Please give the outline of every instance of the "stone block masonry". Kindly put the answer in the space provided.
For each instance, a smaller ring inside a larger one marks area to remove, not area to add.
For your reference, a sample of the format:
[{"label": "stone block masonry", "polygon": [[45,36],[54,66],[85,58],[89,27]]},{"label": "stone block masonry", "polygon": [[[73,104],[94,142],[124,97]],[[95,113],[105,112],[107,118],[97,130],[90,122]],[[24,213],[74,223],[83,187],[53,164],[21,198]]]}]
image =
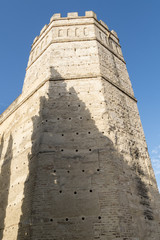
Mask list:
[{"label": "stone block masonry", "polygon": [[110,31],[107,25],[102,21],[98,21],[95,12],[89,11],[83,16],[78,16],[78,13],[68,13],[66,18],[57,13],[52,16],[49,24],[44,26],[32,45],[25,77],[22,93],[0,117],[0,240],[121,240],[160,240],[160,198],[153,170],[151,164],[143,131],[137,107],[137,101],[134,95],[117,35],[115,31]]}]

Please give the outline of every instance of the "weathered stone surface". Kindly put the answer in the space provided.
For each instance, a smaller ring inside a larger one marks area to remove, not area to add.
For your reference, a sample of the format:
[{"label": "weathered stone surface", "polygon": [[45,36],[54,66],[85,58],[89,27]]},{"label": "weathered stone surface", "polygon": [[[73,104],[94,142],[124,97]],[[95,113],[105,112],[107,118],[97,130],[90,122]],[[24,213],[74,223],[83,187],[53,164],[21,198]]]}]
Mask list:
[{"label": "weathered stone surface", "polygon": [[49,24],[42,29],[40,36],[35,39],[31,50],[22,93],[0,117],[0,240],[91,240],[95,239],[104,240],[160,240],[160,200],[154,173],[152,168],[138,111],[136,102],[117,35],[114,31],[110,32],[106,24],[97,21],[95,12],[86,12],[85,17],[81,17],[76,13],[70,13],[63,19],[60,14],[53,15]]}]

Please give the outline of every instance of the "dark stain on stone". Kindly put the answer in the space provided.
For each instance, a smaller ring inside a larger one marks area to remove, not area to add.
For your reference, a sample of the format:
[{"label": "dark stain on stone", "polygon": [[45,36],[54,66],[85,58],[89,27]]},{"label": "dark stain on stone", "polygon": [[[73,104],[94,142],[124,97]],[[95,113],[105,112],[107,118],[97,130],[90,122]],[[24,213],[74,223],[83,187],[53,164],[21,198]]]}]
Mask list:
[{"label": "dark stain on stone", "polygon": [[150,204],[150,200],[148,194],[148,189],[146,185],[143,180],[142,180],[145,175],[144,171],[143,170],[139,164],[139,159],[140,155],[139,150],[135,145],[134,141],[132,144],[133,147],[131,147],[130,151],[134,162],[131,169],[136,173],[136,177],[135,178],[137,191],[139,196],[140,196],[141,200],[140,199],[140,204],[143,205],[144,209],[144,214],[145,218],[149,220],[153,220],[153,212]]}]

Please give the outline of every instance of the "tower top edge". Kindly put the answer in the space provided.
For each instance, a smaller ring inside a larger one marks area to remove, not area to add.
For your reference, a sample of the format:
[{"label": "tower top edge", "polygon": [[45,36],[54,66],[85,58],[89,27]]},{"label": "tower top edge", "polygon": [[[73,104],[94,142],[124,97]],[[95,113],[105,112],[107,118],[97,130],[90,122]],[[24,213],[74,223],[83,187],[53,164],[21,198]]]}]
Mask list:
[{"label": "tower top edge", "polygon": [[48,25],[47,24],[41,29],[40,34],[38,37],[37,35],[33,41],[32,48],[33,46],[38,40],[41,36],[48,28],[52,22],[62,20],[82,19],[87,18],[92,18],[94,19],[108,31],[118,39],[117,33],[114,30],[110,31],[108,27],[106,23],[101,20],[98,21],[96,13],[92,11],[85,11],[85,15],[84,16],[80,16],[79,17],[78,12],[68,12],[66,17],[62,17],[61,14],[62,13],[57,13],[53,14],[53,15],[50,19],[50,21]]},{"label": "tower top edge", "polygon": [[66,17],[62,17],[61,14],[62,13],[56,13],[50,18],[50,22],[54,21],[53,20],[70,18],[74,18],[87,17],[92,17],[96,19],[97,19],[97,16],[95,12],[91,11],[85,11],[85,16],[80,16],[79,17],[78,12],[71,12],[67,13],[67,16]]}]

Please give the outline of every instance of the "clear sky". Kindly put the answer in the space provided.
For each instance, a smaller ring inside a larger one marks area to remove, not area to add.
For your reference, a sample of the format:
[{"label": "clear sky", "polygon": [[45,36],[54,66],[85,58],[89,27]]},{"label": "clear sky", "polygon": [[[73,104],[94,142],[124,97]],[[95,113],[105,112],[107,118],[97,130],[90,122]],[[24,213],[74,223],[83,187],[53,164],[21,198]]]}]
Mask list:
[{"label": "clear sky", "polygon": [[97,13],[98,20],[102,19],[108,26],[110,30],[114,29],[118,34],[122,48],[123,54],[127,64],[127,67],[135,94],[135,96],[138,100],[138,106],[149,150],[159,187],[160,189],[160,120],[160,79],[159,75],[160,65],[160,0],[105,0],[101,1],[85,0],[78,1],[68,0],[29,0],[25,1],[19,0],[0,0],[0,88],[0,114],[6,109],[21,92],[31,45],[36,35],[38,35],[43,26],[49,23],[50,17],[55,13],[61,13],[63,17],[67,15],[67,12],[78,12],[82,17],[86,11],[91,10]]}]

